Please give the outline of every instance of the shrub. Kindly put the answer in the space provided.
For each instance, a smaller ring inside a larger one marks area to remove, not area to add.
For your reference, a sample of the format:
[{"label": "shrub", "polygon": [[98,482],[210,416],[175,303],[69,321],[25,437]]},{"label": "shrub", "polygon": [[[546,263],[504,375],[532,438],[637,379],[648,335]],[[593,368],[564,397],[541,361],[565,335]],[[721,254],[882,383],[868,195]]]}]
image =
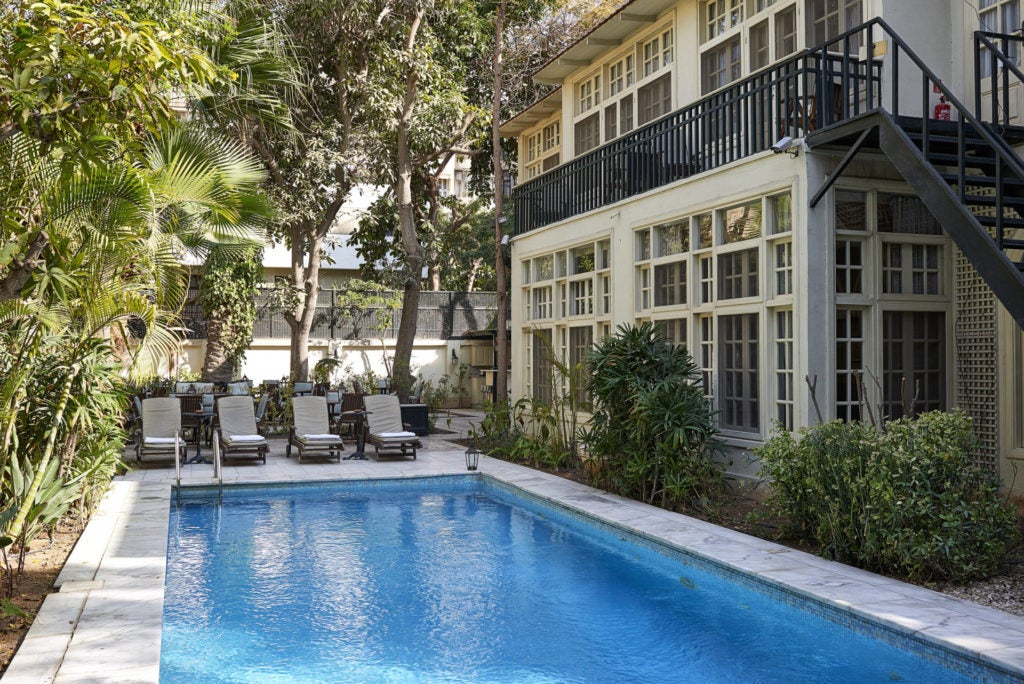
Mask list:
[{"label": "shrub", "polygon": [[700,372],[685,347],[677,347],[661,335],[652,323],[644,323],[638,326],[620,326],[615,336],[604,339],[590,355],[587,389],[594,401],[594,413],[584,437],[592,456],[600,459],[597,483],[620,494],[669,508],[705,507],[724,491],[725,482],[722,464],[715,458],[719,447],[713,411],[702,389]]},{"label": "shrub", "polygon": [[974,455],[977,447],[969,417],[957,411],[926,413],[917,418],[888,422],[883,431],[861,423],[830,422],[801,430],[797,439],[787,432],[777,432],[758,450],[763,474],[772,480],[771,506],[788,520],[787,531],[798,539],[819,545],[821,555],[876,571],[901,574],[915,580],[941,579],[959,581],[991,575],[1019,532],[1014,509],[1000,499],[996,478],[977,465]]}]

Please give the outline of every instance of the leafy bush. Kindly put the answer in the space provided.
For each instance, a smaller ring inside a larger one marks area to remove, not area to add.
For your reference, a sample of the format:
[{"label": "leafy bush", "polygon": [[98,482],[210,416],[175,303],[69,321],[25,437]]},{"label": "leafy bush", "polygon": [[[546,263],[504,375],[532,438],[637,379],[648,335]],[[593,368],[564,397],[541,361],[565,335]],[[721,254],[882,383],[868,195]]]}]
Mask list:
[{"label": "leafy bush", "polygon": [[889,422],[882,431],[866,424],[834,421],[801,430],[797,439],[787,432],[777,432],[758,450],[763,474],[772,480],[771,506],[788,519],[788,531],[797,538],[817,544],[824,556],[880,572],[899,573],[915,580],[945,579],[959,581],[991,575],[1018,533],[1014,509],[1000,499],[996,478],[978,466],[974,457],[976,446],[969,417],[961,412],[930,412],[916,418]]},{"label": "leafy bush", "polygon": [[705,507],[725,490],[724,468],[716,457],[719,448],[713,410],[702,389],[700,372],[685,347],[677,347],[661,335],[652,323],[644,323],[638,326],[620,326],[615,337],[605,338],[590,355],[587,388],[594,400],[595,410],[585,437],[592,457],[600,459],[600,466],[595,469],[598,484],[623,495],[670,508]]}]

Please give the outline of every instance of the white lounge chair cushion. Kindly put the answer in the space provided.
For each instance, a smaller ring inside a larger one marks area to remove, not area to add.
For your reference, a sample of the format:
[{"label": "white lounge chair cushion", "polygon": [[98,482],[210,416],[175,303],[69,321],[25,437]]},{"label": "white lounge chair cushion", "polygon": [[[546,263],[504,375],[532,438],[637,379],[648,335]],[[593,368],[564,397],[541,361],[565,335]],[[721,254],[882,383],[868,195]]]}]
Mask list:
[{"label": "white lounge chair cushion", "polygon": [[307,441],[341,441],[339,436],[332,434],[306,434],[304,435],[300,435],[300,439]]},{"label": "white lounge chair cushion", "polygon": [[239,442],[264,442],[266,441],[264,437],[259,435],[233,435],[228,438],[228,443]]},{"label": "white lounge chair cushion", "polygon": [[144,437],[144,444],[161,445],[170,445],[175,443],[175,438],[171,437]]},{"label": "white lounge chair cushion", "polygon": [[399,439],[403,440],[408,439],[415,439],[416,437],[415,433],[405,431],[401,432],[372,433],[374,437],[385,439]]}]

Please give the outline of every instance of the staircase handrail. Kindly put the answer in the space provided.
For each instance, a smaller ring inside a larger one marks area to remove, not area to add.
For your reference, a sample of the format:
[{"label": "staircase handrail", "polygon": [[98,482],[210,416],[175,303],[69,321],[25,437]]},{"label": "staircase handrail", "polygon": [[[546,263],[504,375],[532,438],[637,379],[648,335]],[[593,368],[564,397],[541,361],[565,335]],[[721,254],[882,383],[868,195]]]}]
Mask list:
[{"label": "staircase handrail", "polygon": [[982,31],[976,31],[974,35],[976,42],[983,44],[995,53],[997,58],[1007,68],[1024,83],[1024,73],[1011,59],[1005,52],[990,40],[990,38],[1000,38],[1014,40],[1024,44],[1024,36]]},{"label": "staircase handrail", "polygon": [[[1013,73],[1020,81],[1024,83],[1024,73],[999,46],[994,43],[991,38],[1001,39],[1007,41],[1014,41],[1024,45],[1024,37],[1017,35],[983,31],[976,31],[974,35],[975,43],[975,90],[976,108],[979,113],[981,112],[981,48],[983,44],[1003,66],[1003,81],[1002,88],[1004,95],[1008,92],[1009,86],[1008,72]],[[999,100],[995,84],[997,77],[993,69],[992,79],[993,83],[993,123],[998,123],[994,113],[998,106]]]},{"label": "staircase handrail", "polygon": [[[958,113],[961,121],[972,125],[976,134],[990,145],[999,157],[1019,178],[1024,179],[1024,164],[1016,154],[1008,155],[1001,139],[994,135],[951,91],[944,83],[891,27],[884,19],[877,17],[816,49],[825,51],[828,46],[873,24],[877,24],[883,31],[910,59],[930,82],[936,86],[947,101]],[[899,115],[899,100],[895,97],[892,105],[894,117]],[[921,113],[923,122],[928,122],[926,110]],[[898,58],[898,54],[894,54],[894,61]]]}]

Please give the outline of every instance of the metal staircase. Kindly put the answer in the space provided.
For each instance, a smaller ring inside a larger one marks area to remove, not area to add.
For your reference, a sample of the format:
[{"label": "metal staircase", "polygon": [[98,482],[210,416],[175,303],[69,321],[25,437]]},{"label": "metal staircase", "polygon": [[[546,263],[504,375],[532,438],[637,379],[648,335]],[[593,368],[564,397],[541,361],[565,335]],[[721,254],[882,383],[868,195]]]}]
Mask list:
[{"label": "metal staircase", "polygon": [[[964,105],[882,19],[876,19],[821,48],[827,51],[854,44],[876,46],[883,40],[888,53],[886,70],[892,76],[883,106],[847,118],[840,107],[822,128],[805,133],[808,147],[848,150],[830,179],[811,201],[813,207],[858,152],[871,147],[882,152],[908,182],[1020,326],[1024,327],[1024,162],[1013,147],[1024,143],[1024,128],[1010,125],[1006,108],[997,104],[1007,102],[1010,74],[1024,82],[1024,75],[987,33],[976,35],[977,64],[991,59],[993,77],[992,118],[982,121],[979,66],[974,111]],[[948,101],[951,120],[933,120],[930,104],[935,89]],[[920,92],[907,99],[899,83],[920,83]],[[848,91],[842,84],[841,102],[861,97],[854,84]],[[830,81],[841,85],[845,79],[826,74]],[[1021,38],[1012,36],[998,36],[999,40]]]}]

